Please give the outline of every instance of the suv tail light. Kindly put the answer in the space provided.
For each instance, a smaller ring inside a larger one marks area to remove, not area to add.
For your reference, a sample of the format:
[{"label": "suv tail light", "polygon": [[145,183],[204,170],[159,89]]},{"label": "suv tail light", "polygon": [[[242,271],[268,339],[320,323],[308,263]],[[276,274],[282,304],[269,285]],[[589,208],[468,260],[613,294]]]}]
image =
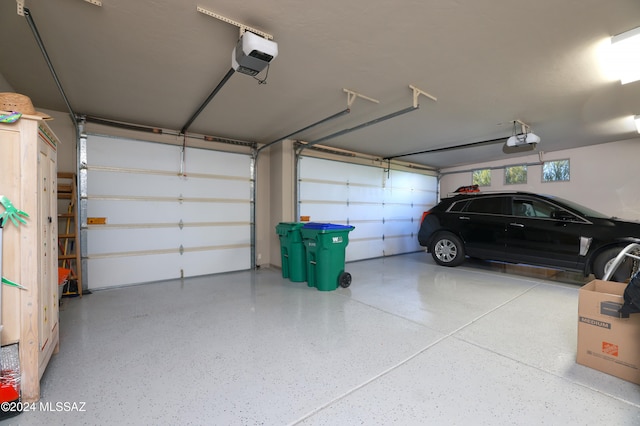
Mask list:
[{"label": "suv tail light", "polygon": [[422,224],[427,215],[429,215],[431,212],[431,210],[430,210],[423,212],[423,215],[422,215],[420,223]]}]

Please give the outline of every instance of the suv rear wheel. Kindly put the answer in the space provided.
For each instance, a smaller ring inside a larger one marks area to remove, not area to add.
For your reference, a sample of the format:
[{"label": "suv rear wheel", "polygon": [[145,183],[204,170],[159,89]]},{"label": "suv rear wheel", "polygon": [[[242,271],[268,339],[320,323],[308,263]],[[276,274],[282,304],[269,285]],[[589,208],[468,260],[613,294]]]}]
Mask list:
[{"label": "suv rear wheel", "polygon": [[443,266],[448,266],[452,267],[457,266],[463,263],[465,259],[465,252],[463,243],[457,236],[449,232],[440,232],[433,239],[430,249],[432,256],[436,263]]}]

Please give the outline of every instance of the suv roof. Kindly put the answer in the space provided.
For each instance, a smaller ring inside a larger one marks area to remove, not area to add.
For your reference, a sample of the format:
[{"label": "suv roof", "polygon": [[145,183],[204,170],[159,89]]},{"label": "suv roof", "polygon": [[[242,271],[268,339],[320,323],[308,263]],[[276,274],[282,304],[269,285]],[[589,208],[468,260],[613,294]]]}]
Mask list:
[{"label": "suv roof", "polygon": [[524,195],[537,197],[547,199],[552,199],[555,197],[535,193],[524,191],[508,191],[489,191],[483,192],[479,191],[469,192],[459,192],[447,193],[446,197],[442,197],[442,201],[449,199],[458,198],[466,198],[486,196],[495,195]]}]

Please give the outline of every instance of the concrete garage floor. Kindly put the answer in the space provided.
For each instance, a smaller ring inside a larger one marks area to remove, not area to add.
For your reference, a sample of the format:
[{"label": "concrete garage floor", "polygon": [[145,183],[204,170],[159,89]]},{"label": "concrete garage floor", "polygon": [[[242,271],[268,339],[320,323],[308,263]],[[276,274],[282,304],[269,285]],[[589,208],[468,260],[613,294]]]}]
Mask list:
[{"label": "concrete garage floor", "polygon": [[588,279],[541,269],[517,267],[514,274],[507,274],[505,265],[471,261],[455,269],[438,267],[425,252],[346,264],[354,280],[350,288],[324,292],[282,279],[278,269],[265,269],[94,292],[80,299],[62,299],[60,352],[52,360],[42,380],[42,403],[54,408],[60,402],[85,411],[27,411],[4,423],[25,425],[80,424],[324,425],[383,424],[416,425],[640,425],[640,387],[575,363],[578,289]]}]

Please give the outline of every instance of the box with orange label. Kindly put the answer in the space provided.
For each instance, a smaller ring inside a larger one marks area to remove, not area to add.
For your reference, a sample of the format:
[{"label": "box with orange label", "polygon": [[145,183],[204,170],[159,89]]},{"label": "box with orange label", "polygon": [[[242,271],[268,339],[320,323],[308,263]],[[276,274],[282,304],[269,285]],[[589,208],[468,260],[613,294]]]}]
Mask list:
[{"label": "box with orange label", "polygon": [[577,363],[581,364],[634,383],[640,384],[640,314],[631,314],[629,318],[620,318],[618,310],[623,304],[623,293],[628,284],[598,280],[593,280],[579,290],[578,316],[578,338]]}]

